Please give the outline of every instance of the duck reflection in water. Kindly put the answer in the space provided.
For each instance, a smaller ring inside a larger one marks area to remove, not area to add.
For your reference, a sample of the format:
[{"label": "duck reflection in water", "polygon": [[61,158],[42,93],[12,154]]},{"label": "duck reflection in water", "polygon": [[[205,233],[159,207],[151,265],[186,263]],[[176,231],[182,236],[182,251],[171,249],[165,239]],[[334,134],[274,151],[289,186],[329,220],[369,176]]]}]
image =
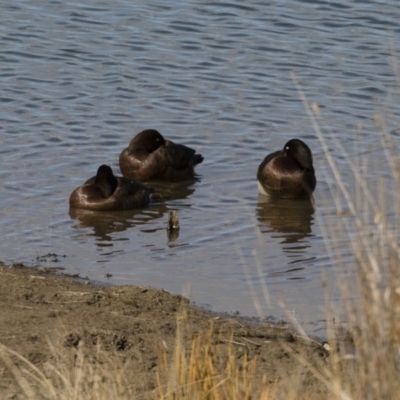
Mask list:
[{"label": "duck reflection in water", "polygon": [[91,228],[93,232],[87,235],[97,237],[97,245],[101,247],[112,246],[114,241],[117,240],[129,240],[128,236],[124,238],[119,237],[115,239],[112,234],[119,232],[123,232],[133,227],[146,225],[149,221],[161,218],[168,211],[165,204],[155,204],[150,207],[136,210],[129,210],[114,212],[101,212],[75,209],[71,208],[69,212],[70,217],[76,221],[72,228],[78,229]]},{"label": "duck reflection in water", "polygon": [[[312,236],[313,213],[315,213],[314,198],[298,199],[294,200],[290,199],[273,199],[259,194],[256,212],[257,219],[260,223],[260,228],[262,232],[276,232],[281,233],[280,237],[284,239],[282,243],[295,243],[304,238]],[[310,247],[310,245],[304,244],[304,247]]]},{"label": "duck reflection in water", "polygon": [[157,199],[166,202],[174,200],[184,200],[188,198],[195,192],[194,184],[201,179],[195,177],[186,180],[178,181],[152,181],[151,184],[155,191],[157,195]]}]

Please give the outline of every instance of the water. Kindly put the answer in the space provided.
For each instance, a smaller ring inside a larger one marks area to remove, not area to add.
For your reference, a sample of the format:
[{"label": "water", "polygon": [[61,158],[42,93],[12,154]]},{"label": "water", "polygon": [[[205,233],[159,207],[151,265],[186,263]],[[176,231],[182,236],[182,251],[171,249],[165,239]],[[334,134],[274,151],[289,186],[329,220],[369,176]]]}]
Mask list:
[{"label": "water", "polygon": [[[324,280],[334,281],[338,264],[345,265],[348,277],[354,276],[354,257],[349,239],[355,232],[343,232],[342,221],[349,218],[337,212],[344,204],[322,147],[307,116],[292,77],[296,77],[309,102],[318,104],[321,112],[320,126],[347,188],[356,186],[349,164],[335,144],[338,140],[358,166],[363,159],[374,160],[374,169],[359,169],[373,180],[384,179],[390,187],[392,174],[382,152],[373,117],[382,108],[387,116],[385,128],[396,142],[399,124],[398,77],[396,73],[396,54],[400,53],[398,1],[323,1],[213,2],[189,1],[172,3],[135,1],[4,1],[0,16],[0,128],[2,189],[0,195],[2,227],[1,260],[62,267],[65,271],[105,282],[154,286],[190,295],[193,301],[219,311],[238,311],[247,315],[284,316],[283,305],[302,322],[317,324],[324,316]],[[101,214],[69,213],[68,198],[72,190],[94,174],[101,163],[108,163],[118,174],[118,156],[134,135],[145,128],[158,129],[165,137],[195,147],[206,159],[197,169],[197,180],[166,188],[166,201],[143,210]],[[281,149],[286,141],[299,136],[311,146],[318,178],[314,208],[304,203],[269,205],[257,192],[255,176],[258,165],[269,152]],[[169,209],[177,209],[181,227],[178,238],[167,240],[166,224]],[[330,295],[333,303],[341,296],[334,283]],[[44,257],[53,252],[59,257]]]}]

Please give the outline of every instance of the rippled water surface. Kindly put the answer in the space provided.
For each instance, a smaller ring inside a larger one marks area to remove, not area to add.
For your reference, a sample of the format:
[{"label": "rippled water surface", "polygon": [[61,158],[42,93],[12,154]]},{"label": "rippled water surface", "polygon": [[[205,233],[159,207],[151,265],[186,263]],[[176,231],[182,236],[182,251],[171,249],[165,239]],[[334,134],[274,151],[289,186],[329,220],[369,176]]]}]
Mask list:
[{"label": "rippled water surface", "polygon": [[[169,4],[161,1],[3,1],[0,19],[0,150],[2,240],[0,246],[2,260],[65,268],[66,272],[117,284],[149,285],[189,294],[194,301],[220,311],[238,311],[247,315],[282,316],[281,300],[299,320],[317,322],[324,317],[324,279],[334,280],[340,264],[352,278],[355,263],[348,232],[343,231],[342,222],[350,217],[336,211],[345,207],[325,153],[307,115],[294,80],[298,82],[309,102],[319,104],[321,130],[346,187],[351,188],[356,184],[347,157],[336,145],[339,141],[357,166],[364,160],[374,161],[372,169],[360,168],[371,179],[383,178],[390,187],[392,174],[380,146],[380,137],[374,124],[374,115],[382,109],[387,117],[384,129],[397,146],[399,122],[398,79],[395,60],[400,48],[400,9],[397,1],[313,1],[299,0],[255,2],[178,1]],[[165,137],[195,147],[205,158],[194,181],[164,186],[165,201],[143,210],[96,214],[69,212],[68,199],[72,190],[94,174],[101,163],[108,163],[119,175],[118,156],[135,134],[146,128],[157,128]],[[311,146],[318,179],[314,206],[307,202],[281,202],[271,205],[258,193],[255,178],[257,167],[267,153],[282,148],[287,140],[299,136]],[[177,210],[181,227],[178,238],[168,238],[166,230],[167,215],[169,209]],[[339,298],[339,290],[333,285],[331,300]]]}]

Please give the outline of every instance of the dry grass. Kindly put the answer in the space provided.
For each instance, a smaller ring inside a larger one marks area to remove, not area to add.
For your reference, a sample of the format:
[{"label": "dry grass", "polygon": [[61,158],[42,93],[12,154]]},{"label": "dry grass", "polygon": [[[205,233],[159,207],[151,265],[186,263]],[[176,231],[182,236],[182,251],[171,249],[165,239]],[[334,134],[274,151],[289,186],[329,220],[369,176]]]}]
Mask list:
[{"label": "dry grass", "polygon": [[[158,385],[156,398],[169,400],[198,399],[210,399],[233,400],[238,399],[247,400],[251,399],[254,392],[256,360],[249,361],[245,353],[239,365],[232,346],[229,346],[227,354],[219,354],[217,346],[213,344],[219,339],[214,336],[214,330],[212,325],[208,331],[191,339],[190,351],[186,351],[182,334],[183,327],[179,327],[174,354],[172,363],[168,358],[167,352],[163,351],[161,358],[161,372],[157,377]],[[269,393],[266,384],[262,392]],[[263,397],[267,399],[272,397]]]},{"label": "dry grass", "polygon": [[90,400],[107,400],[111,399],[126,400],[135,398],[131,383],[125,378],[124,369],[130,366],[113,360],[108,355],[100,350],[90,358],[84,356],[83,345],[77,350],[74,366],[72,369],[67,355],[63,351],[62,345],[57,348],[48,343],[52,351],[53,358],[52,362],[46,362],[41,370],[31,362],[16,352],[0,344],[0,359],[14,378],[16,391],[25,397],[15,397],[33,400],[71,400],[75,399]]},{"label": "dry grass", "polygon": [[[348,188],[337,167],[317,123],[318,113],[318,106],[310,107],[299,87],[299,92],[316,133],[321,143],[339,188],[339,195],[344,199],[348,211],[342,221],[342,233],[347,236],[352,248],[356,264],[356,280],[349,279],[346,270],[348,266],[342,265],[338,277],[339,285],[345,299],[344,305],[349,337],[352,342],[352,353],[344,346],[334,346],[331,356],[332,371],[326,374],[330,381],[349,399],[398,399],[400,391],[400,253],[399,240],[399,197],[400,191],[399,164],[392,136],[386,130],[383,116],[379,114],[375,117],[376,127],[381,139],[378,154],[385,157],[388,164],[391,168],[391,179],[378,177],[374,174],[363,174],[364,171],[374,171],[374,160],[358,160],[356,165],[352,158],[337,140],[336,144],[337,150],[346,160],[351,169],[356,186],[353,190]],[[344,360],[353,359],[353,368],[349,368],[349,375],[345,377],[340,373]],[[339,215],[342,211],[341,206],[337,206]],[[331,339],[337,343],[338,336]]]},{"label": "dry grass", "polygon": [[[380,132],[382,148],[382,153],[386,155],[388,163],[392,168],[392,172],[395,182],[385,182],[383,178],[375,182],[368,182],[367,178],[362,177],[357,166],[353,165],[343,149],[338,145],[352,169],[360,195],[355,199],[344,189],[343,195],[346,197],[351,216],[345,223],[344,229],[358,234],[349,235],[357,270],[357,283],[355,288],[347,279],[341,279],[341,289],[348,299],[352,297],[347,294],[357,292],[358,296],[344,303],[346,308],[346,315],[354,344],[354,351],[357,367],[350,384],[341,383],[354,399],[396,399],[400,390],[400,382],[398,378],[400,370],[400,251],[398,243],[398,216],[399,192],[400,186],[397,177],[398,164],[391,151],[394,147],[388,134]],[[344,357],[343,351],[339,356]]]}]

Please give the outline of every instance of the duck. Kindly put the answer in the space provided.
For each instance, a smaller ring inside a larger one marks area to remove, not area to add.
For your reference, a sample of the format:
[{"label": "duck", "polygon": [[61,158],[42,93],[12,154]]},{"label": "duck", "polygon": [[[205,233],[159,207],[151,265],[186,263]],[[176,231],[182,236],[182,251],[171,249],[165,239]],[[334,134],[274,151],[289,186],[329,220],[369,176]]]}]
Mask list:
[{"label": "duck", "polygon": [[149,204],[153,190],[135,181],[121,177],[115,176],[110,166],[103,164],[98,168],[96,176],[91,178],[72,192],[70,196],[69,202],[71,209],[80,209],[96,211],[114,211],[138,208]]},{"label": "duck", "polygon": [[119,159],[119,164],[122,175],[126,178],[142,181],[157,180],[181,180],[193,177],[195,166],[203,161],[204,157],[200,154],[196,154],[196,150],[181,144],[177,144],[169,140],[166,140],[156,129],[146,129],[136,135],[130,142],[128,147],[121,152]]},{"label": "duck", "polygon": [[301,139],[291,139],[284,145],[283,149],[267,155],[258,168],[257,175],[258,189],[261,194],[274,198],[285,198],[289,199],[306,198],[311,196],[315,189],[317,181],[316,180],[312,154],[310,148]]}]

